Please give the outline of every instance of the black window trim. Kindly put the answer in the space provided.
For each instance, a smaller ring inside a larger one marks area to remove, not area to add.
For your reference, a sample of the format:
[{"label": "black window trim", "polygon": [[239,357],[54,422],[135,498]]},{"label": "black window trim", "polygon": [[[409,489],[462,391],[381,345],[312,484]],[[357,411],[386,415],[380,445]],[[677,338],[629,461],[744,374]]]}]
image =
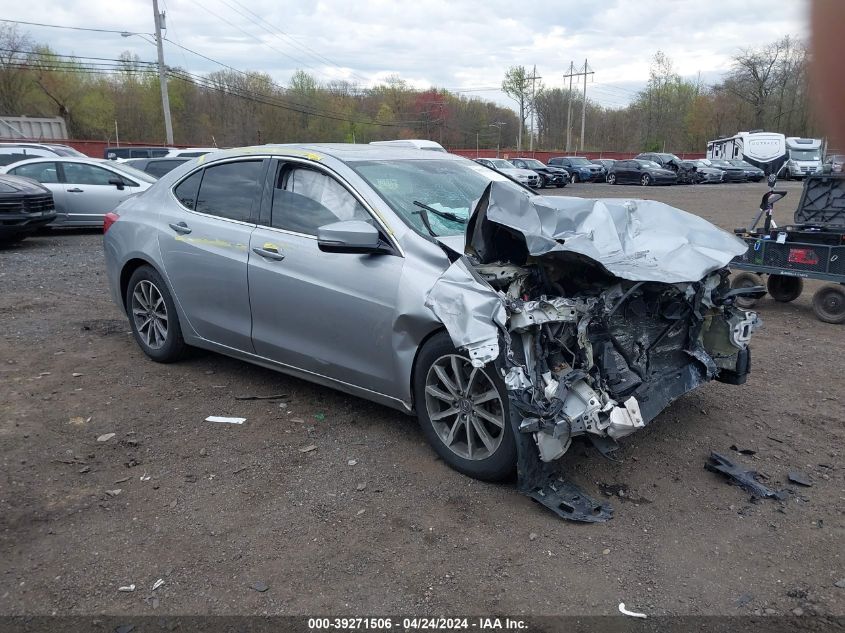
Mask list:
[{"label": "black window trim", "polygon": [[351,185],[344,177],[325,165],[306,159],[290,156],[273,156],[266,174],[264,190],[261,197],[261,208],[258,224],[263,229],[317,241],[317,236],[271,226],[272,199],[276,176],[282,164],[286,165],[295,164],[320,172],[337,181],[349,192],[371,217],[382,235],[387,241],[397,256],[404,257],[404,252],[387,224],[374,209]]},{"label": "black window trim", "polygon": [[[262,202],[262,182],[266,181],[268,165],[272,162],[269,155],[245,155],[201,164],[169,187],[169,194],[182,210],[192,214],[247,226],[257,226],[259,214],[257,212]],[[259,194],[254,197],[251,203],[250,216],[250,221],[243,221],[189,209],[183,205],[174,190],[186,180],[198,172],[203,171],[197,190],[197,195],[202,187],[202,181],[205,175],[204,170],[208,168],[235,162],[256,161],[261,161],[261,172],[258,180]]]}]

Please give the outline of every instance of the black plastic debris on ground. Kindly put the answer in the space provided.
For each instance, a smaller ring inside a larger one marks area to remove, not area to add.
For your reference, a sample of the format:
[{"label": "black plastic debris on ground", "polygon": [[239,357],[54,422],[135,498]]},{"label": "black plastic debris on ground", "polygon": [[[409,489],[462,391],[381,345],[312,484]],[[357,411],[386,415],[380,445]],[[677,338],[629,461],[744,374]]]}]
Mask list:
[{"label": "black plastic debris on ground", "polygon": [[772,490],[758,481],[756,472],[752,470],[746,470],[739,465],[735,464],[719,453],[711,452],[708,460],[705,464],[705,470],[721,474],[729,478],[731,482],[749,492],[755,497],[782,500],[786,499],[786,492]]},{"label": "black plastic debris on ground", "polygon": [[795,471],[790,471],[787,476],[789,481],[798,485],[809,487],[813,485],[812,481],[805,475],[799,472]]},{"label": "black plastic debris on ground", "polygon": [[757,451],[750,449],[746,448],[740,449],[735,444],[730,446],[730,449],[738,453],[745,455],[754,455]]}]

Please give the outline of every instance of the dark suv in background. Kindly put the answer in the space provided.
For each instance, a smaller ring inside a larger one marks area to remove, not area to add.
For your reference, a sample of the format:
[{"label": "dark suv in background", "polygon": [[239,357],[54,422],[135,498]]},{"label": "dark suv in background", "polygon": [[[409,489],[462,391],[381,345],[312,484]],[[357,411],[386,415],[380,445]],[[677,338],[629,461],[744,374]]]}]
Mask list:
[{"label": "dark suv in background", "polygon": [[632,159],[628,160],[616,160],[607,176],[607,183],[612,184],[638,184],[645,186],[656,184],[676,184],[677,176],[673,170],[665,168],[655,162],[641,159]]},{"label": "dark suv in background", "polygon": [[569,172],[571,182],[588,182],[603,181],[606,174],[605,169],[600,165],[594,164],[584,157],[553,157],[547,162],[551,166],[560,167]]},{"label": "dark suv in background", "polygon": [[48,224],[55,219],[56,215],[52,193],[36,181],[26,178],[9,175],[0,175],[0,243],[16,242],[21,240],[38,229]]},{"label": "dark suv in background", "polygon": [[564,187],[570,182],[570,175],[566,170],[555,167],[549,167],[537,159],[525,157],[520,157],[509,160],[513,165],[518,168],[531,170],[538,174],[540,179],[538,188],[543,188],[547,186]]}]

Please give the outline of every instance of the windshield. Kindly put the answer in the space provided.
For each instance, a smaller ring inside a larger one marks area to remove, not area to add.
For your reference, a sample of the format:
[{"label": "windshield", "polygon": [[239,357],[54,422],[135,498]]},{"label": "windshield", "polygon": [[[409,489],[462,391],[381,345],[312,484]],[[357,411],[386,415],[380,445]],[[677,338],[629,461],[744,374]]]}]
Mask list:
[{"label": "windshield", "polygon": [[736,160],[731,160],[729,161],[732,165],[746,169],[756,169],[752,165],[742,160],[740,160],[734,159]]},{"label": "windshield", "polygon": [[572,166],[584,166],[592,164],[585,158],[578,157],[576,158],[570,158],[569,161]]},{"label": "windshield", "polygon": [[515,169],[515,166],[508,161],[503,159],[494,159],[489,161],[495,168],[500,169]]},{"label": "windshield", "polygon": [[86,155],[69,146],[57,145],[49,146],[58,156],[72,157],[80,157],[89,158]]},{"label": "windshield", "polygon": [[819,150],[800,150],[790,149],[789,152],[790,158],[794,160],[805,161],[817,161],[821,160],[820,154]]},{"label": "windshield", "polygon": [[546,167],[543,163],[538,160],[534,159],[522,159],[529,169],[543,169]]},{"label": "windshield", "polygon": [[712,164],[709,160],[705,159],[701,159],[694,161],[694,163],[697,167],[710,167],[713,165]]},{"label": "windshield", "polygon": [[648,160],[638,159],[638,162],[645,166],[652,168],[662,169],[661,165],[657,163],[654,161]]},{"label": "windshield", "polygon": [[715,166],[722,168],[726,167],[730,168],[734,166],[726,160],[722,159],[712,159],[711,162],[712,165]]},{"label": "windshield", "polygon": [[[431,160],[395,160],[350,162],[350,167],[366,181],[409,226],[422,235],[430,235],[425,223],[426,218],[432,230],[437,236],[462,235],[465,231],[465,226],[474,205],[490,182],[494,180],[504,182],[526,195],[532,195],[505,177],[470,161],[464,161],[435,159]],[[452,219],[439,214],[425,211],[419,204],[456,218]]]},{"label": "windshield", "polygon": [[156,182],[157,178],[132,166],[125,163],[117,163],[113,161],[103,160],[102,162],[107,163],[109,167],[117,171],[121,172],[134,179],[151,184]]}]

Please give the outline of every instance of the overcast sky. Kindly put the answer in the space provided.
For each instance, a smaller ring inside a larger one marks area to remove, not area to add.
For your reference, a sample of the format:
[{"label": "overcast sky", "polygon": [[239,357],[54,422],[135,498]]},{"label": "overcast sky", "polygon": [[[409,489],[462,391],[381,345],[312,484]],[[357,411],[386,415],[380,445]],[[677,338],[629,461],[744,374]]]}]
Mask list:
[{"label": "overcast sky", "polygon": [[[650,59],[658,48],[668,55],[681,75],[715,81],[729,66],[729,58],[741,48],[767,43],[785,35],[808,36],[808,0],[604,0],[517,2],[510,0],[419,0],[412,2],[380,0],[158,0],[167,17],[166,38],[240,70],[263,70],[285,85],[295,69],[302,68],[323,81],[345,78],[367,86],[394,73],[419,88],[435,85],[512,105],[497,88],[510,65],[535,66],[545,85],[562,87],[571,60],[582,66],[586,57],[594,74],[587,84],[588,96],[610,107],[626,104],[647,79]],[[6,0],[2,18],[61,25],[151,33],[153,28],[152,0],[30,0],[15,3]],[[57,53],[114,58],[127,49],[145,60],[155,61],[155,47],[138,37],[20,25],[38,42],[48,42]],[[220,67],[165,42],[166,63],[204,74]]]}]

